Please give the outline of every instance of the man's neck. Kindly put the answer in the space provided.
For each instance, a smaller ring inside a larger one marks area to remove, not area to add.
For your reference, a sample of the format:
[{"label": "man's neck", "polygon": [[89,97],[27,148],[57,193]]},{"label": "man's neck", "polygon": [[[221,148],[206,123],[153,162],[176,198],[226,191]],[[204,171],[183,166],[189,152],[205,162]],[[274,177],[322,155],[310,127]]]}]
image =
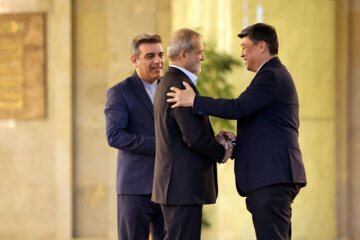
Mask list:
[{"label": "man's neck", "polygon": [[182,66],[181,65],[183,64],[176,64],[176,62],[170,61],[169,64],[169,66],[173,66],[175,68],[181,68],[180,70],[186,74],[196,87],[197,80],[197,76],[193,73],[188,70]]},{"label": "man's neck", "polygon": [[268,56],[264,56],[264,58],[262,58],[258,67],[256,71],[257,73],[263,65],[271,59],[277,56],[278,55],[266,55]]},{"label": "man's neck", "polygon": [[169,61],[169,65],[172,65],[180,67],[187,70],[183,64],[179,61]]}]

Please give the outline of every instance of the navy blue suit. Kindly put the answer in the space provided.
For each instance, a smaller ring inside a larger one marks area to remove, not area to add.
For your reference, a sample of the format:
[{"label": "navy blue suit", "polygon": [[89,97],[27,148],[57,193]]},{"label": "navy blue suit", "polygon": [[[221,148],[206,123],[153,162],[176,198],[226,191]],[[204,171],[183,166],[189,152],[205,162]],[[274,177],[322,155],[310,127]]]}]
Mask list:
[{"label": "navy blue suit", "polygon": [[[237,99],[213,99],[208,97],[200,96],[195,96],[193,107],[193,113],[209,115],[229,119],[237,119],[237,132],[236,145],[234,149],[235,167],[236,184],[238,192],[242,196],[249,196],[252,192],[262,188],[277,185],[299,186],[300,187],[306,185],[306,176],[298,141],[299,115],[299,106],[297,92],[292,78],[286,68],[280,61],[278,57],[274,57],[264,64],[256,74],[254,78],[246,90]],[[295,197],[299,189],[295,189],[296,194],[291,193],[289,196]],[[258,239],[270,239],[268,238],[260,238],[257,231]]]},{"label": "navy blue suit", "polygon": [[[133,206],[136,201],[132,200],[134,196],[138,196],[142,199],[146,195],[146,204],[144,203],[134,207],[134,211],[140,209],[152,212],[151,215],[154,215],[160,219],[158,224],[158,232],[163,232],[163,221],[160,206],[150,202],[153,182],[155,154],[155,134],[154,127],[153,106],[149,97],[141,80],[135,72],[132,76],[117,84],[108,90],[105,112],[106,118],[106,133],[109,145],[114,148],[118,149],[117,164],[116,190],[118,195],[119,205],[125,204],[127,206],[118,206],[118,212],[120,218],[125,217],[121,214],[127,214],[127,222],[138,213],[133,212],[123,213],[128,210],[129,204]],[[125,234],[136,234],[128,232],[135,229],[126,229],[128,226],[121,226],[119,222],[119,239],[130,239],[130,236]],[[158,237],[152,233],[153,239],[161,239],[163,235]],[[147,224],[145,231],[149,231],[149,225]],[[127,199],[125,201],[126,196],[131,196],[131,200]],[[150,206],[150,210],[143,204]],[[120,235],[126,230],[123,236]],[[124,220],[119,219],[120,223]],[[128,228],[136,228],[130,226]],[[137,228],[136,232],[140,232]],[[136,237],[132,239],[140,239]]]}]

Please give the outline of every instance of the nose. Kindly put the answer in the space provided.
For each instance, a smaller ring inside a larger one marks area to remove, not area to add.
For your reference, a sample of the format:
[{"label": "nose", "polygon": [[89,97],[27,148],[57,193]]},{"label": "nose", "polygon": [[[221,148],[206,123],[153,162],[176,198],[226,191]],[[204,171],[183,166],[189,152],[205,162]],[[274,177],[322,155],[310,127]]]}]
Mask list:
[{"label": "nose", "polygon": [[205,59],[205,57],[203,53],[201,53],[201,56],[200,61],[204,61]]},{"label": "nose", "polygon": [[242,49],[241,54],[241,58],[244,58],[244,51]]},{"label": "nose", "polygon": [[160,61],[160,57],[158,56],[157,55],[154,59],[155,64],[156,63],[159,63]]},{"label": "nose", "polygon": [[159,63],[163,61],[163,58],[161,56],[157,55],[156,55],[154,59],[154,63]]}]

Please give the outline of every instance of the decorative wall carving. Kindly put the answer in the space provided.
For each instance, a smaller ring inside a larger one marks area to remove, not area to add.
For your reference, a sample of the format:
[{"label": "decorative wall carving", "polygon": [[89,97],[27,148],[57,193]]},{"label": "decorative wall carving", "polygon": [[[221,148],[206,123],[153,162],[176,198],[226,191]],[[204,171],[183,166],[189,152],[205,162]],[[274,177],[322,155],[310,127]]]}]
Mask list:
[{"label": "decorative wall carving", "polygon": [[0,15],[0,119],[13,118],[23,119],[44,118],[46,113],[45,76],[45,14],[39,13],[27,13],[25,14],[4,14]]}]

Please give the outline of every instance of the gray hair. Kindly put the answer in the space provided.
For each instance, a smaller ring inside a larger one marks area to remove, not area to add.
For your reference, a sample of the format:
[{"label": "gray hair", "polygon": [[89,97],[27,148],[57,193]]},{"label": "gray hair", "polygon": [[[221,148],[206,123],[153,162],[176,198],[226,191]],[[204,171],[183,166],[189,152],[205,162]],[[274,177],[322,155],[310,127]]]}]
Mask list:
[{"label": "gray hair", "polygon": [[131,55],[137,57],[140,55],[139,46],[144,43],[162,43],[161,37],[160,36],[156,34],[152,35],[150,34],[144,33],[135,37],[132,41],[130,47]]},{"label": "gray hair", "polygon": [[192,40],[195,38],[200,38],[201,36],[200,34],[190,29],[184,28],[183,28],[176,31],[171,38],[167,49],[167,54],[169,59],[171,60],[175,60],[180,53],[180,51],[184,49],[188,52],[191,52],[193,48]]}]

